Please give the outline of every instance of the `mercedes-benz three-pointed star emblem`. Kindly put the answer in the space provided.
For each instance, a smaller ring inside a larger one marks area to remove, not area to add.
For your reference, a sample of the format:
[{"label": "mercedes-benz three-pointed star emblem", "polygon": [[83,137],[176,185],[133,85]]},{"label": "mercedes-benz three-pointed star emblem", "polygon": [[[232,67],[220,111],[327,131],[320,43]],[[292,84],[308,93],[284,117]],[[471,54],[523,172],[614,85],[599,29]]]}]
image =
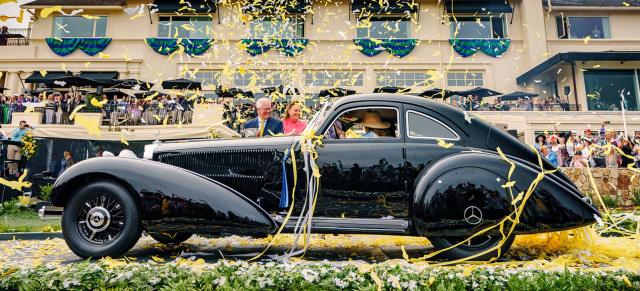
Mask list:
[{"label": "mercedes-benz three-pointed star emblem", "polygon": [[464,210],[464,218],[467,223],[475,225],[481,222],[482,220],[482,214],[481,210],[477,207],[473,206],[470,206]]}]

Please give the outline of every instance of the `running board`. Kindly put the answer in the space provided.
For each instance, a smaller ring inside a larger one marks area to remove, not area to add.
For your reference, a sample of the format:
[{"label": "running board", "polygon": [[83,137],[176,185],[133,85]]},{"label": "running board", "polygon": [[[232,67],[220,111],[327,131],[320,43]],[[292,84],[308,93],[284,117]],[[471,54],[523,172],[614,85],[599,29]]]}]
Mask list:
[{"label": "running board", "polygon": [[[405,219],[383,219],[361,218],[339,218],[317,217],[313,217],[312,222],[312,233],[349,234],[370,234],[409,235],[409,221]],[[287,222],[283,230],[285,232],[293,232],[299,217],[292,217]],[[277,223],[281,225],[285,217],[278,215],[274,219]]]}]

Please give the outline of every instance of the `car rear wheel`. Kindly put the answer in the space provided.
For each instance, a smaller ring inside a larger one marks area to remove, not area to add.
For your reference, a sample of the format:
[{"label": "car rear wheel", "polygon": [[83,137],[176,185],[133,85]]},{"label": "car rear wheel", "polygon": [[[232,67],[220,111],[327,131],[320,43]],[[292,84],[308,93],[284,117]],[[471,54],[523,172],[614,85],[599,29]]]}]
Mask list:
[{"label": "car rear wheel", "polygon": [[189,239],[193,234],[191,233],[149,233],[150,236],[157,241],[164,244],[179,244]]},{"label": "car rear wheel", "polygon": [[[497,246],[502,241],[503,237],[501,236],[477,236],[467,242],[449,250],[440,253],[449,260],[454,260],[463,259],[484,252]],[[511,236],[507,237],[502,246],[485,254],[484,254],[469,260],[478,261],[486,261],[503,254],[508,251],[516,236],[512,234]],[[465,240],[468,237],[430,237],[428,238],[436,250],[446,249],[459,243]]]},{"label": "car rear wheel", "polygon": [[142,226],[139,217],[138,206],[125,188],[119,184],[109,181],[101,181],[88,184],[79,189],[70,199],[64,209],[61,222],[63,236],[70,249],[79,257],[96,259],[104,257],[118,257],[123,255],[133,247],[141,236]]}]

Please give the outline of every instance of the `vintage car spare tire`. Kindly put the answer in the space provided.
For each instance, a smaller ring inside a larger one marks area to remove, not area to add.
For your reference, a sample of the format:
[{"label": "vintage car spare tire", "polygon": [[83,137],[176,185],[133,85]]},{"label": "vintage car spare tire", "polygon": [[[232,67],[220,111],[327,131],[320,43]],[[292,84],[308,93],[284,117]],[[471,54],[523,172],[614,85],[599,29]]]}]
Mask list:
[{"label": "vintage car spare tire", "polygon": [[77,255],[83,258],[89,258],[96,259],[104,257],[118,257],[123,255],[133,247],[141,236],[142,228],[139,216],[139,210],[137,205],[126,189],[120,184],[110,181],[98,181],[87,184],[71,195],[64,209],[61,222],[62,232],[65,240],[70,249]]},{"label": "vintage car spare tire", "polygon": [[[498,245],[503,237],[499,235],[500,236],[480,236],[473,238],[469,241],[447,251],[440,253],[449,260],[454,260],[463,259],[486,251]],[[501,247],[469,260],[473,261],[487,261],[493,258],[504,255],[509,249],[515,238],[515,234],[513,234],[507,238]],[[433,245],[436,250],[441,250],[453,246],[466,239],[468,237],[428,237],[429,240]],[[498,249],[501,252],[498,254]]]},{"label": "vintage car spare tire", "polygon": [[170,234],[160,233],[149,233],[150,236],[157,241],[164,244],[179,244],[189,239],[193,234],[191,233],[174,233]]}]

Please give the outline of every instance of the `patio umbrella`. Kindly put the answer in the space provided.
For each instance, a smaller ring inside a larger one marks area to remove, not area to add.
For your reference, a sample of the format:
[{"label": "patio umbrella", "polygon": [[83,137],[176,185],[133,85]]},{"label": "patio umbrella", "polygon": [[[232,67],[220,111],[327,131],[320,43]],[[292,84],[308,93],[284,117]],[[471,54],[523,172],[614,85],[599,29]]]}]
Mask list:
[{"label": "patio umbrella", "polygon": [[142,98],[144,98],[156,94],[154,93],[158,93],[155,97],[160,96],[165,93],[155,91],[150,91],[146,92],[143,92],[135,93],[134,96],[139,99]]},{"label": "patio umbrella", "polygon": [[412,89],[408,88],[403,88],[390,86],[387,86],[383,87],[379,87],[374,89],[373,93],[403,93],[408,92]]},{"label": "patio umbrella", "polygon": [[418,96],[425,97],[437,98],[441,98],[445,99],[450,97],[454,95],[459,95],[460,93],[456,91],[446,90],[435,88],[434,89],[430,89],[418,94]]},{"label": "patio umbrella", "polygon": [[489,89],[481,87],[476,87],[476,88],[460,92],[456,95],[464,96],[465,97],[469,95],[476,96],[476,95],[480,98],[501,95],[502,93]]},{"label": "patio umbrella", "polygon": [[54,84],[58,85],[62,87],[69,86],[81,87],[88,86],[92,87],[105,86],[106,84],[102,82],[84,77],[77,74],[57,79],[55,79]]},{"label": "patio umbrella", "polygon": [[153,83],[146,82],[141,80],[133,79],[119,79],[113,81],[113,83],[117,84],[111,87],[113,88],[126,89],[135,89],[136,86],[139,86],[137,90],[149,91],[154,85]]},{"label": "patio umbrella", "polygon": [[[115,89],[108,89],[110,90],[105,90],[101,93],[104,94],[106,94],[109,99],[111,99],[115,96],[117,95],[120,96],[125,96],[123,95],[131,96],[119,90]],[[88,92],[91,94],[98,94],[98,92],[96,91],[94,92]]]},{"label": "patio umbrella", "polygon": [[182,89],[192,90],[201,89],[201,82],[196,81],[183,78],[179,78],[181,79],[169,80],[164,80],[162,83],[162,88],[165,89],[173,89],[184,90]]},{"label": "patio umbrella", "polygon": [[238,95],[249,95],[253,96],[252,92],[250,91],[245,91],[241,89],[233,87],[234,88],[229,88],[225,90],[223,90],[221,86],[217,86],[219,87],[216,87],[216,94],[220,97],[235,97]]},{"label": "patio umbrella", "polygon": [[509,101],[518,100],[518,98],[523,98],[527,99],[539,96],[539,94],[516,91],[517,92],[515,92],[508,94],[502,96],[502,100],[505,101]]},{"label": "patio umbrella", "polygon": [[350,95],[356,94],[356,90],[351,90],[338,87],[334,88],[326,89],[320,91],[318,97],[342,97]]},{"label": "patio umbrella", "polygon": [[39,90],[31,90],[30,89],[29,94],[34,95],[42,93],[51,94],[57,91],[58,90],[50,89],[42,89],[42,88]]}]

